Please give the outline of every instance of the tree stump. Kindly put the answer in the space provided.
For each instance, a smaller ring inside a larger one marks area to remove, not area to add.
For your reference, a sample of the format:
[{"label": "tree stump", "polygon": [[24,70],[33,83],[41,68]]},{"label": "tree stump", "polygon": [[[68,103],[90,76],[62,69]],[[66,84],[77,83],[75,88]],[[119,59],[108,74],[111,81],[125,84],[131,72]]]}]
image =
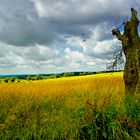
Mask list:
[{"label": "tree stump", "polygon": [[125,90],[126,94],[139,94],[140,92],[140,38],[138,32],[139,20],[137,16],[137,12],[135,9],[131,8],[131,16],[130,21],[127,21],[123,23],[124,27],[124,32],[122,35],[121,32],[120,33],[119,29],[114,29],[112,30],[112,34],[116,36],[118,40],[120,40],[122,44],[122,48],[124,52],[126,59],[126,61],[124,71],[124,75],[123,75],[125,86]]}]

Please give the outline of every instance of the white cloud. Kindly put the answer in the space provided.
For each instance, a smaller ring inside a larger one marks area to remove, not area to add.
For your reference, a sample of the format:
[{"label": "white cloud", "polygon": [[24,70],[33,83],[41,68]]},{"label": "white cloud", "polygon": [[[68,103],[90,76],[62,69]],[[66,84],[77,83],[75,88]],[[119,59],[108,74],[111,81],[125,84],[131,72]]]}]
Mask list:
[{"label": "white cloud", "polygon": [[42,0],[38,0],[34,1],[35,3],[35,7],[38,13],[39,17],[44,17],[46,14],[46,10],[44,9],[46,9],[42,2],[40,1]]},{"label": "white cloud", "polygon": [[[138,0],[134,1],[130,0],[118,0],[114,1],[110,0],[67,0],[69,1],[63,0],[14,0],[15,1],[7,0],[1,0],[0,9],[0,73],[31,73],[44,72],[42,73],[51,72],[69,71],[88,70],[101,70],[105,68],[106,59],[113,53],[113,49],[119,44],[119,42],[112,38],[111,31],[114,25],[113,20],[118,17],[120,18],[127,18],[130,14],[130,8],[133,7],[140,8],[140,3]],[[82,35],[84,32],[84,36]]]},{"label": "white cloud", "polygon": [[77,51],[73,51],[69,49],[71,48],[67,48],[63,51],[65,51],[65,57],[68,61],[68,64],[70,62],[74,63],[72,62],[79,63],[80,63],[80,64],[84,62],[85,62],[85,58],[84,54],[81,53]]},{"label": "white cloud", "polygon": [[105,54],[111,52],[112,52],[113,48],[115,47],[118,42],[115,38],[114,40],[107,40],[99,42],[97,42],[97,44],[94,48],[93,52],[96,54]]}]

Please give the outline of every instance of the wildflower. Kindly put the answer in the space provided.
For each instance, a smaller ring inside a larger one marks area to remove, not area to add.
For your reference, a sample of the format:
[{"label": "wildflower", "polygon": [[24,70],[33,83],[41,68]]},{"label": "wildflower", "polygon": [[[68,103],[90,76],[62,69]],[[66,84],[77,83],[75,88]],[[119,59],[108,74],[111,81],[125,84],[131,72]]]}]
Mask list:
[{"label": "wildflower", "polygon": [[116,120],[122,123],[126,121],[125,120],[124,116],[120,115],[119,114],[116,118]]},{"label": "wildflower", "polygon": [[137,126],[137,122],[133,120],[128,120],[127,123],[128,126],[132,128],[136,128]]}]

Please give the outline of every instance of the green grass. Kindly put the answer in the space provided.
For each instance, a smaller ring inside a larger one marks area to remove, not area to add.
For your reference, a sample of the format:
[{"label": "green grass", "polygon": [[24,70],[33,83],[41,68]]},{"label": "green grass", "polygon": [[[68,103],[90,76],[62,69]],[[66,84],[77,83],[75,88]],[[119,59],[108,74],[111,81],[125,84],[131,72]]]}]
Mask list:
[{"label": "green grass", "polygon": [[[123,88],[122,73],[116,75],[104,74],[104,75],[73,77],[54,80],[47,80],[35,82],[31,82],[25,83],[26,82],[4,84],[0,86],[1,93],[0,94],[0,140],[12,140],[10,139],[19,140],[65,140],[63,139],[70,140],[131,140],[140,139],[140,96],[124,96]],[[59,94],[55,92],[60,92]]]}]

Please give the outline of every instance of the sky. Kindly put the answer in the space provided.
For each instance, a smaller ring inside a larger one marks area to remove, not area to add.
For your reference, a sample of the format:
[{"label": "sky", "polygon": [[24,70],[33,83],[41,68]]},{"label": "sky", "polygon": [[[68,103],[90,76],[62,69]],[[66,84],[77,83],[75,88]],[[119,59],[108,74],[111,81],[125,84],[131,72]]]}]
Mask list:
[{"label": "sky", "polygon": [[130,17],[130,8],[132,7],[136,9],[140,13],[140,0],[0,0],[0,74],[26,74],[53,73],[57,73],[69,71],[98,71],[105,70],[109,58],[111,58],[116,47],[121,45],[119,41],[114,37],[112,36],[111,31],[114,28],[118,27],[122,28],[122,22]]}]

